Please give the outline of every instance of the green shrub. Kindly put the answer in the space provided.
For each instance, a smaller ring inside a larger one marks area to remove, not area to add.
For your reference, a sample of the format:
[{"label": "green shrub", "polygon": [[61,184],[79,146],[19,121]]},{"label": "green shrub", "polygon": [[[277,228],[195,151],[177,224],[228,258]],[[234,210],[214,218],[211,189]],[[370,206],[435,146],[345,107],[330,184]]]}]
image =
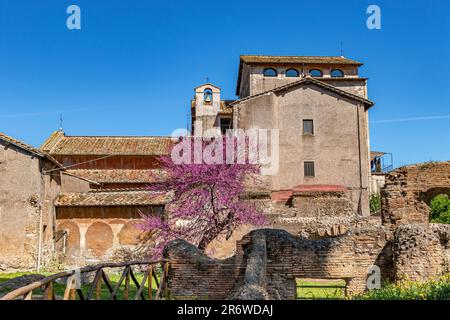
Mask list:
[{"label": "green shrub", "polygon": [[431,201],[430,210],[430,220],[431,222],[440,223],[450,224],[450,200],[448,195],[443,194],[437,196]]},{"label": "green shrub", "polygon": [[370,208],[370,212],[372,215],[375,214],[380,213],[381,209],[381,196],[378,194],[373,194],[370,198],[370,203],[369,201]]}]

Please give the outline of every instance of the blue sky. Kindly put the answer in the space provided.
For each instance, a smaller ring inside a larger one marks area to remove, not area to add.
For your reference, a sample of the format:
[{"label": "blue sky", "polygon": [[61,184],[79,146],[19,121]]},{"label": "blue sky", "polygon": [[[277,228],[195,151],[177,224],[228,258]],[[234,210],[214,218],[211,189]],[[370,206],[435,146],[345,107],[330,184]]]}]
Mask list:
[{"label": "blue sky", "polygon": [[[372,149],[393,152],[396,166],[416,162],[450,159],[450,2],[446,0],[412,1],[319,0],[313,1],[200,1],[50,0],[42,1],[0,0],[0,131],[36,146],[40,145],[50,133],[59,128],[59,113],[63,114],[63,128],[69,135],[169,135],[173,129],[186,127],[189,103],[193,95],[193,88],[208,79],[222,88],[222,97],[234,99],[239,54],[310,55],[340,55],[341,40],[345,56],[364,62],[359,74],[369,77],[369,97],[377,104],[370,112]],[[382,30],[366,29],[366,10],[369,4],[378,4],[382,11]],[[81,7],[82,29],[71,31],[66,28],[66,9],[71,3]]]}]

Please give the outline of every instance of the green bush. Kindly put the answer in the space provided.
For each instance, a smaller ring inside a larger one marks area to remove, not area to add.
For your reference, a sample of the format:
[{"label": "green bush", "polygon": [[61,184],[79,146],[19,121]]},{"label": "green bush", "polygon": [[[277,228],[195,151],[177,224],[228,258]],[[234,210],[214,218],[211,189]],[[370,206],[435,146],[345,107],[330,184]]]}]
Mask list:
[{"label": "green bush", "polygon": [[439,195],[434,198],[431,202],[430,209],[430,220],[431,222],[440,223],[450,224],[450,200],[448,195],[442,194],[444,195]]},{"label": "green bush", "polygon": [[370,198],[370,203],[369,201],[370,208],[370,212],[372,215],[375,214],[380,213],[381,209],[381,196],[378,194],[373,194]]}]

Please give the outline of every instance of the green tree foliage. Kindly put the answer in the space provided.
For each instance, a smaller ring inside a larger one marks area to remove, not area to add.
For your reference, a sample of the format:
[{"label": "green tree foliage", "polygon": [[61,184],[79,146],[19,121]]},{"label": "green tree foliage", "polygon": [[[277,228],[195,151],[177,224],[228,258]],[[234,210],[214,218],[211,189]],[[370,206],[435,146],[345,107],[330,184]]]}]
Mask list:
[{"label": "green tree foliage", "polygon": [[431,207],[430,214],[430,220],[431,222],[440,223],[450,224],[450,200],[448,195],[443,194],[435,197],[431,202],[430,209]]},{"label": "green tree foliage", "polygon": [[378,194],[373,194],[370,198],[370,212],[372,215],[380,213],[381,209],[381,196]]}]

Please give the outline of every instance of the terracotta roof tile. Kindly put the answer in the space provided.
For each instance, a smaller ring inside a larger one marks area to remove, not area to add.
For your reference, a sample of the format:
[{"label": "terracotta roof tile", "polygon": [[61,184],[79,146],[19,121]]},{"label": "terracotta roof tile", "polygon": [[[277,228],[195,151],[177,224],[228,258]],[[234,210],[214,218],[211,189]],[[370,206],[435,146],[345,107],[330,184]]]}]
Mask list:
[{"label": "terracotta roof tile", "polygon": [[164,205],[168,200],[168,195],[162,194],[156,194],[144,189],[133,189],[135,190],[125,189],[121,190],[115,189],[105,190],[95,192],[93,191],[85,193],[68,193],[59,195],[55,202],[55,206],[60,207],[100,206],[134,206],[157,205]]},{"label": "terracotta roof tile", "polygon": [[164,175],[164,171],[160,169],[144,170],[115,169],[73,169],[71,170],[67,170],[67,172],[76,176],[80,177],[100,183],[150,183],[155,182],[155,176],[160,177]]},{"label": "terracotta roof tile", "polygon": [[172,141],[171,137],[158,137],[108,136],[76,136],[56,135],[54,132],[39,149],[45,150],[52,155],[150,155],[159,156],[168,154]]}]

